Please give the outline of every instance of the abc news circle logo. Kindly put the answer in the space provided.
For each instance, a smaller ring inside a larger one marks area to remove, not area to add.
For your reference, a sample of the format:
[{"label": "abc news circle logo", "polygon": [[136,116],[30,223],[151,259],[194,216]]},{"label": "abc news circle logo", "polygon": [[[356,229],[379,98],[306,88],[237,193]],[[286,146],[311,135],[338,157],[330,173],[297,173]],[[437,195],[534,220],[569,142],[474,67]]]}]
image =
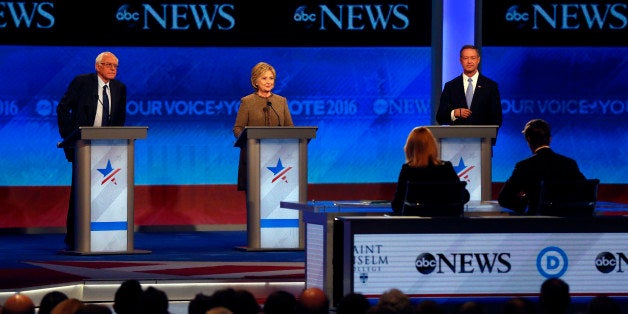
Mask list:
[{"label": "abc news circle logo", "polygon": [[435,256],[429,253],[423,253],[419,255],[418,255],[415,261],[415,266],[418,272],[425,275],[432,273],[436,268],[437,264],[437,260],[436,260]]},{"label": "abc news circle logo", "polygon": [[131,8],[129,4],[125,4],[125,5],[120,6],[117,11],[115,16],[117,21],[139,21],[140,17],[140,13],[131,11]]},{"label": "abc news circle logo", "polygon": [[311,23],[316,21],[317,17],[318,16],[314,13],[308,13],[306,9],[308,8],[305,6],[299,6],[295,11],[293,16],[293,20],[296,22],[300,22]]},{"label": "abc news circle logo", "polygon": [[509,8],[506,13],[505,17],[506,21],[511,22],[524,22],[529,20],[529,13],[525,12],[522,13],[518,11],[518,7],[519,6],[515,5]]},{"label": "abc news circle logo", "polygon": [[608,252],[601,252],[596,256],[595,263],[595,268],[602,273],[609,273],[613,271],[618,264],[618,259],[612,253]]}]

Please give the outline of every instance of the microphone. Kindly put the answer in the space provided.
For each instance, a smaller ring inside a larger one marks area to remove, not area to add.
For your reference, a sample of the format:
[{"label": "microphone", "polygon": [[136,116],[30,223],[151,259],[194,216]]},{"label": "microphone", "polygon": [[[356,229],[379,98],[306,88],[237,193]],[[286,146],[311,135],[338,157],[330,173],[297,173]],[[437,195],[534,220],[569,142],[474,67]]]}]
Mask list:
[{"label": "microphone", "polygon": [[278,121],[278,126],[281,126],[281,121],[278,113],[274,108],[272,105],[272,104],[269,100],[267,103],[267,106],[271,108],[273,110],[277,117]]}]

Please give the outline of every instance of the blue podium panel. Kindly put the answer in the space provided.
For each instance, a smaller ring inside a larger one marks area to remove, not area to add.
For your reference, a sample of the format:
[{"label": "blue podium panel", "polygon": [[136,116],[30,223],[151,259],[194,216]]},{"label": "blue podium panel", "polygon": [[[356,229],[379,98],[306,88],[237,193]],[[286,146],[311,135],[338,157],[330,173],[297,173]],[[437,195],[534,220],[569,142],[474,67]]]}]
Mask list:
[{"label": "blue podium panel", "polygon": [[91,201],[90,236],[90,247],[93,252],[106,252],[127,251],[128,223],[127,218],[128,206],[127,202],[128,176],[128,140],[92,140],[91,149]]},{"label": "blue podium panel", "polygon": [[299,211],[280,207],[280,201],[287,201],[297,202],[299,198],[299,139],[260,139],[260,247],[265,248],[299,248]]}]

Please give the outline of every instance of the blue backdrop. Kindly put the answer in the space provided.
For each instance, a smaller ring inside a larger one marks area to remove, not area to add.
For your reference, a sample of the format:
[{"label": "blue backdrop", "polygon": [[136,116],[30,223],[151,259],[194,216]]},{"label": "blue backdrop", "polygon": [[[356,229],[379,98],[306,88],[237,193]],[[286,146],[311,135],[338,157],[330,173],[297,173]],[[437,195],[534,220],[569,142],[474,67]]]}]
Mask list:
[{"label": "blue backdrop", "polygon": [[[282,48],[201,48],[111,47],[120,60],[118,78],[128,85],[127,125],[149,126],[148,138],[136,141],[136,185],[196,184],[236,184],[238,149],[233,146],[235,140],[231,131],[240,97],[253,92],[249,80],[251,67],[260,60],[273,64],[278,72],[275,92],[288,98],[295,125],[319,127],[316,139],[311,141],[309,149],[309,182],[314,183],[349,183],[394,182],[403,161],[403,147],[407,134],[414,126],[431,124],[431,50],[425,47],[365,48]],[[628,48],[518,48],[484,47],[481,72],[499,82],[504,112],[504,125],[500,131],[493,159],[493,181],[500,182],[507,179],[516,161],[531,155],[520,132],[527,119],[541,117],[552,123],[554,139],[552,145],[556,150],[577,159],[586,177],[598,177],[605,183],[626,183],[627,135],[623,123],[627,115],[628,92],[624,82],[628,74]],[[0,178],[0,186],[41,186],[70,185],[70,165],[55,144],[60,140],[56,123],[55,108],[71,79],[79,73],[94,72],[94,57],[105,48],[87,47],[0,46],[0,63],[4,73],[0,78],[0,162],[3,174]]]}]

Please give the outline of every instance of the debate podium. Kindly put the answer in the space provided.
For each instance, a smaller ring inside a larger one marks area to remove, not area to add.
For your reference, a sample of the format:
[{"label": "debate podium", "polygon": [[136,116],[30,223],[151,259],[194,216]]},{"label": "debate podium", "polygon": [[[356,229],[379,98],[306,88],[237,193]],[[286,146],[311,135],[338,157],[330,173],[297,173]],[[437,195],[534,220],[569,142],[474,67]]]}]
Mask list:
[{"label": "debate podium", "polygon": [[426,126],[433,134],[437,140],[440,156],[442,160],[451,161],[454,167],[457,171],[460,179],[467,182],[467,189],[470,193],[470,201],[477,201],[486,202],[492,199],[492,144],[497,135],[498,125],[454,125],[450,126]]},{"label": "debate podium", "polygon": [[136,139],[144,139],[147,135],[147,127],[81,127],[75,133],[57,145],[61,148],[75,148],[75,159],[73,163],[75,206],[75,250],[60,252],[65,254],[80,255],[119,254],[145,254],[151,251],[134,249],[134,143]]},{"label": "debate podium", "polygon": [[303,250],[304,244],[301,216],[299,210],[287,209],[280,206],[280,201],[303,202],[307,201],[308,167],[308,142],[316,136],[317,126],[287,127],[261,126],[250,126],[245,128],[234,145],[246,151],[247,177],[246,205],[247,209],[247,246],[238,248],[250,251],[275,250]]}]

